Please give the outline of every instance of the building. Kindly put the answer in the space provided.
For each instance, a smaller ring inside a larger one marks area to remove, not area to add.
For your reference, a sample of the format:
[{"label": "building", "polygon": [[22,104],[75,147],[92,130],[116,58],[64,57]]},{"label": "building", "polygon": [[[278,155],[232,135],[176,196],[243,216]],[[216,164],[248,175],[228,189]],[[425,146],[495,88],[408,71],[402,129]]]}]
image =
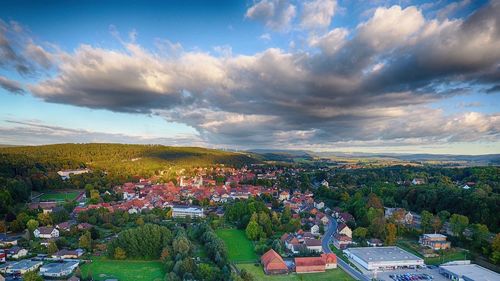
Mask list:
[{"label": "building", "polygon": [[321,257],[299,257],[301,258],[296,258],[294,259],[295,263],[295,269],[296,273],[310,273],[321,272],[325,272],[326,268],[326,264],[325,260]]},{"label": "building", "polygon": [[344,249],[351,244],[352,244],[352,238],[347,236],[347,235],[337,233],[337,234],[334,235],[333,243],[336,248],[339,249]]},{"label": "building", "polygon": [[323,251],[322,247],[322,243],[321,240],[315,239],[304,239],[304,244],[309,251],[317,252],[321,253]]},{"label": "building", "polygon": [[367,270],[381,270],[403,268],[414,268],[424,266],[424,260],[398,247],[393,246],[389,247],[370,247],[350,248],[343,251],[346,255],[350,259],[359,264]]},{"label": "building", "polygon": [[83,255],[84,251],[82,249],[70,250],[67,249],[63,249],[58,251],[52,255],[52,258],[59,259],[76,259]]},{"label": "building", "polygon": [[425,184],[425,179],[421,178],[414,178],[411,183],[414,185],[420,185]]},{"label": "building", "polygon": [[321,186],[327,187],[328,189],[329,185],[329,182],[325,180],[324,179],[321,183]]},{"label": "building", "polygon": [[41,238],[46,239],[55,238],[59,237],[59,231],[57,228],[51,227],[40,227],[36,229],[35,229],[33,233],[36,238]]},{"label": "building", "polygon": [[325,261],[325,269],[332,269],[337,268],[337,258],[335,254],[331,253],[327,254],[321,254],[321,256]]},{"label": "building", "polygon": [[1,233],[3,234],[0,234],[0,247],[8,247],[17,245],[18,239],[13,237],[10,237],[5,234]]},{"label": "building", "polygon": [[349,237],[350,238],[352,238],[352,231],[345,223],[341,223],[337,229],[337,233],[341,235],[345,235]]},{"label": "building", "polygon": [[284,261],[281,256],[272,249],[271,249],[263,255],[262,254],[261,261],[262,266],[263,264],[264,272],[269,275],[280,274],[284,274],[288,273],[288,267]]},{"label": "building", "polygon": [[424,234],[419,238],[419,243],[423,246],[429,247],[433,249],[434,250],[441,250],[448,249],[452,246],[450,241],[446,241],[447,239],[448,238],[444,235],[440,234]]},{"label": "building", "polygon": [[90,172],[90,170],[88,169],[77,169],[75,170],[62,170],[57,172],[60,177],[64,180],[68,179],[72,176],[70,175],[75,175],[82,174]]},{"label": "building", "polygon": [[311,228],[310,232],[314,235],[319,235],[320,233],[320,229],[318,225],[313,225]]},{"label": "building", "polygon": [[23,257],[27,256],[28,252],[29,251],[25,249],[18,246],[15,246],[7,250],[10,257],[10,258],[17,259],[23,258]]},{"label": "building", "polygon": [[23,260],[21,261],[10,264],[6,267],[5,266],[6,273],[11,274],[24,274],[31,271],[37,270],[43,263],[42,261]]},{"label": "building", "polygon": [[7,255],[3,250],[1,251],[0,252],[0,262],[6,262]]},{"label": "building", "polygon": [[455,265],[441,265],[439,268],[439,272],[446,277],[452,280],[475,281],[495,281],[500,280],[500,274],[487,269],[475,264],[459,264]]},{"label": "building", "polygon": [[6,280],[0,273],[0,281],[5,281]]},{"label": "building", "polygon": [[201,218],[205,217],[203,208],[188,206],[175,206],[173,207],[172,216],[175,218],[183,218],[187,217],[196,218]]},{"label": "building", "polygon": [[383,242],[380,239],[374,238],[367,240],[367,245],[371,247],[379,247],[383,246]]},{"label": "building", "polygon": [[64,262],[59,262],[49,263],[45,265],[40,268],[40,274],[45,277],[57,278],[61,277],[65,277],[71,275],[78,266],[79,265],[79,261],[62,261]]}]

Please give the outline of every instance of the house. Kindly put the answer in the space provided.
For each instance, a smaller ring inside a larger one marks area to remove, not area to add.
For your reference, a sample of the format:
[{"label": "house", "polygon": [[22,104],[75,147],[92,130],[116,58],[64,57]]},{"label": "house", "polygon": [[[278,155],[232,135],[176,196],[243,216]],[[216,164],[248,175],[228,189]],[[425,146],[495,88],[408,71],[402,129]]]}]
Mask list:
[{"label": "house", "polygon": [[320,231],[320,229],[318,225],[313,225],[311,228],[310,232],[312,233],[310,234],[316,235],[320,235],[319,229]]},{"label": "house", "polygon": [[60,231],[70,231],[72,225],[73,227],[74,223],[69,221],[65,221],[67,222],[63,222],[56,225],[56,228]]},{"label": "house", "polygon": [[345,223],[341,223],[337,229],[337,233],[343,235],[345,235],[351,238],[352,238],[352,231]]},{"label": "house", "polygon": [[452,246],[450,241],[446,241],[447,239],[448,238],[444,235],[440,234],[424,234],[419,238],[419,243],[423,246],[429,247],[433,249],[434,250],[441,250],[448,249]]},{"label": "house", "polygon": [[52,255],[52,258],[59,259],[76,259],[83,255],[84,251],[82,249],[70,250],[67,249],[63,249],[58,251]]},{"label": "house", "polygon": [[78,169],[74,170],[62,170],[57,172],[57,173],[61,178],[61,179],[65,180],[70,178],[72,174],[73,175],[76,175],[90,172],[90,170],[88,169]]},{"label": "house", "polygon": [[14,259],[19,259],[24,257],[27,256],[28,252],[29,251],[25,249],[18,246],[15,246],[7,250],[10,257]]},{"label": "house", "polygon": [[471,188],[472,187],[466,184],[463,186],[462,185],[462,189],[467,190]]},{"label": "house", "polygon": [[288,273],[288,267],[284,261],[281,256],[272,249],[271,249],[263,255],[262,254],[261,261],[262,266],[263,264],[264,272],[269,275],[280,274],[284,274]]},{"label": "house", "polygon": [[321,217],[320,220],[321,221],[323,225],[327,225],[329,223],[329,219],[328,216],[324,215],[326,216]]},{"label": "house", "polygon": [[383,242],[380,239],[374,238],[367,240],[367,245],[371,247],[379,247],[383,246]]},{"label": "house", "polygon": [[328,181],[324,180],[321,182],[321,186],[327,187],[328,189],[329,185]]},{"label": "house", "polygon": [[24,274],[28,272],[37,270],[43,263],[42,261],[25,260],[21,260],[21,261],[10,264],[5,268],[7,274]]},{"label": "house", "polygon": [[349,213],[345,212],[341,213],[338,216],[340,222],[346,223],[350,221],[355,221],[354,217]]},{"label": "house", "polygon": [[332,269],[337,268],[337,259],[336,255],[332,253],[327,253],[329,254],[321,254],[321,258],[325,260],[325,269]]},{"label": "house", "polygon": [[0,247],[6,247],[13,246],[17,245],[18,239],[13,237],[10,237],[2,233],[1,235],[0,233]]},{"label": "house", "polygon": [[290,193],[287,191],[282,191],[279,195],[279,200],[282,201],[289,200],[290,198]]},{"label": "house", "polygon": [[3,250],[1,251],[0,252],[0,262],[6,262],[7,255]]},{"label": "house", "polygon": [[40,274],[45,277],[56,278],[65,277],[71,275],[79,265],[79,261],[57,261],[59,262],[55,262],[46,264],[40,268]]},{"label": "house", "polygon": [[34,230],[34,235],[36,238],[40,238],[47,239],[59,237],[59,230],[53,227],[40,227]]},{"label": "house", "polygon": [[319,209],[323,209],[325,206],[324,202],[322,202],[316,203],[315,201],[314,206],[315,207]]},{"label": "house", "polygon": [[425,184],[425,179],[421,178],[414,178],[411,183],[414,185],[420,185]]},{"label": "house", "polygon": [[83,222],[85,223],[80,223],[77,225],[77,229],[80,231],[84,231],[89,230],[94,227],[93,226],[92,224],[87,223]]},{"label": "house", "polygon": [[349,245],[352,243],[352,238],[347,236],[347,235],[337,233],[337,234],[334,235],[334,241],[333,239],[334,246],[338,249],[345,249]]},{"label": "house", "polygon": [[296,273],[306,273],[325,272],[326,268],[326,264],[325,260],[321,257],[299,257],[301,258],[296,258],[294,259],[295,265],[295,269]]},{"label": "house", "polygon": [[322,244],[321,240],[315,239],[305,239],[304,242],[304,244],[308,250],[316,252],[322,252]]}]

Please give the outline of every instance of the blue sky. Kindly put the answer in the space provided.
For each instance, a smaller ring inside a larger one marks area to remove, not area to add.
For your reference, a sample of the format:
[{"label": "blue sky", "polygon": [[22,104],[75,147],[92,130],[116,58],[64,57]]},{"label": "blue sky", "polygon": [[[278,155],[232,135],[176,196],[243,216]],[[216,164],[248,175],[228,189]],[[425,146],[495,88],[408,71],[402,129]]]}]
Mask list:
[{"label": "blue sky", "polygon": [[500,21],[494,13],[500,10],[498,1],[395,1],[313,0],[307,1],[264,0],[260,1],[132,1],[4,1],[0,13],[0,144],[37,144],[71,142],[93,142],[156,143],[242,149],[255,148],[281,148],[343,151],[475,154],[500,152],[500,106],[498,97],[500,70]]}]

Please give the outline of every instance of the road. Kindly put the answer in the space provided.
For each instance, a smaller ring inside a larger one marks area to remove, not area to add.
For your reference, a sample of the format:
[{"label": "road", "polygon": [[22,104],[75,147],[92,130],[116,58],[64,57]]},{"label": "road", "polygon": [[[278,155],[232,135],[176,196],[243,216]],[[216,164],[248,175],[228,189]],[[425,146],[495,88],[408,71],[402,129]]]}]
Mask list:
[{"label": "road", "polygon": [[[328,215],[329,221],[328,227],[322,239],[322,247],[324,253],[333,253],[330,248],[330,244],[333,234],[336,232],[338,223],[333,217],[329,216]],[[346,272],[352,277],[356,280],[369,281],[370,279],[352,267],[340,258],[337,258],[337,262],[338,266]]]}]

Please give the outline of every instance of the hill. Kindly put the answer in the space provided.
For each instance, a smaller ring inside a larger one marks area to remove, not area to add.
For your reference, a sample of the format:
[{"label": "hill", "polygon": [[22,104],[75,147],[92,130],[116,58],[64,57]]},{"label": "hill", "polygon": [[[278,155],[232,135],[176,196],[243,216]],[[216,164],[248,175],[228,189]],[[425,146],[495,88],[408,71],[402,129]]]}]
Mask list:
[{"label": "hill", "polygon": [[103,170],[114,173],[122,174],[148,176],[157,171],[166,170],[173,167],[184,168],[222,164],[232,166],[239,166],[256,162],[257,160],[244,153],[231,152],[195,147],[176,147],[157,145],[105,144],[107,143],[92,143],[88,144],[63,144],[36,146],[0,147],[0,175],[10,177],[27,173],[33,168],[44,172],[55,171],[63,169],[87,168]]}]

